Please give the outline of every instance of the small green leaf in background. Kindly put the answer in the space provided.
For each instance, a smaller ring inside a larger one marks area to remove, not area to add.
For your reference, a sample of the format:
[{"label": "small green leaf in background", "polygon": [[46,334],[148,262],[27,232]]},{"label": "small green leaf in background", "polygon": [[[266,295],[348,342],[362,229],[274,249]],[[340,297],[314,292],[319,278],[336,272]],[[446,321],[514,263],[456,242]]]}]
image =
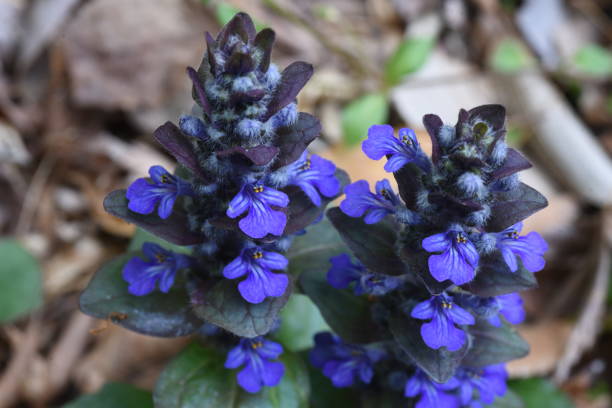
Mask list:
[{"label": "small green leaf in background", "polygon": [[368,128],[375,124],[384,124],[387,120],[389,107],[386,95],[379,93],[373,93],[364,95],[348,104],[344,109],[342,113],[342,128],[345,142],[349,145],[354,145],[366,138]]},{"label": "small green leaf in background", "polygon": [[521,399],[516,393],[509,389],[508,389],[503,397],[497,397],[492,404],[487,406],[489,408],[526,408]]},{"label": "small green leaf in background", "polygon": [[506,38],[497,43],[489,59],[489,65],[492,70],[502,73],[515,73],[534,65],[534,60],[525,47],[520,41],[512,38]]},{"label": "small green leaf in background", "polygon": [[[242,11],[238,8],[237,8],[230,4],[224,2],[220,2],[220,3],[216,5],[215,12],[215,16],[219,24],[223,26],[229,22],[237,13]],[[259,31],[267,27],[266,25],[258,21],[254,20],[255,28]]]},{"label": "small green leaf in background", "polygon": [[83,396],[63,406],[63,408],[153,408],[153,401],[151,392],[139,389],[128,384],[116,383],[108,383],[97,393]]},{"label": "small green leaf in background", "polygon": [[398,84],[404,76],[416,72],[423,66],[431,52],[435,44],[435,38],[431,37],[412,37],[404,40],[397,48],[386,64],[385,69],[385,82],[392,86]]},{"label": "small green leaf in background", "polygon": [[512,390],[522,398],[525,408],[574,408],[574,405],[564,392],[559,389],[549,380],[541,378],[531,378],[527,379],[510,381],[509,385]]},{"label": "small green leaf in background", "polygon": [[575,55],[573,60],[576,67],[581,73],[597,77],[607,77],[612,76],[612,52],[609,50],[597,44],[590,44],[581,48]]},{"label": "small green leaf in background", "polygon": [[0,322],[7,322],[22,316],[28,313],[37,307],[42,303],[42,286],[41,271],[38,263],[34,257],[30,254],[14,239],[4,239],[0,241],[0,258],[2,261],[0,264]]},{"label": "small green leaf in background", "polygon": [[299,294],[294,294],[283,309],[281,313],[281,328],[275,333],[275,338],[279,341],[289,350],[294,352],[301,351],[311,348],[314,344],[313,337],[318,332],[331,330],[325,322],[318,309],[307,296]]}]

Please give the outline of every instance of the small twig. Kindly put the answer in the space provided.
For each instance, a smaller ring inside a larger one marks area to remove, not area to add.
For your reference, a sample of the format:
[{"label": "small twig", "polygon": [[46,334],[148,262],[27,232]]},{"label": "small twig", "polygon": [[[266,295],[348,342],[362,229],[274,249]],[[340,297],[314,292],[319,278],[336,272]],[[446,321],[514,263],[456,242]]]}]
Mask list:
[{"label": "small twig", "polygon": [[56,157],[50,154],[46,154],[41,161],[33,177],[25,196],[22,208],[17,223],[16,230],[16,235],[20,236],[28,232],[37,208],[52,170],[56,162]]},{"label": "small twig", "polygon": [[40,318],[35,315],[31,317],[25,333],[21,333],[10,336],[12,345],[13,355],[4,373],[0,379],[0,408],[8,408],[17,400],[19,388],[23,381],[26,373],[31,361],[34,356],[39,345],[40,337],[41,323]]},{"label": "small twig", "polygon": [[569,4],[584,15],[589,21],[595,27],[610,41],[612,41],[612,30],[609,28],[612,27],[612,21],[608,15],[603,11],[598,3],[592,0],[570,0]]}]

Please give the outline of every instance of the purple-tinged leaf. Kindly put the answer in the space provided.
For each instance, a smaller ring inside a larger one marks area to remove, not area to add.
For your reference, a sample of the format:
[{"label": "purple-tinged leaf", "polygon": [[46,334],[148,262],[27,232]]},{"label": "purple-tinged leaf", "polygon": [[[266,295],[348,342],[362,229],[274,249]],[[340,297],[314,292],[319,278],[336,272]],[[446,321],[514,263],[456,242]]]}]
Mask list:
[{"label": "purple-tinged leaf", "polygon": [[201,107],[206,114],[210,115],[212,111],[210,104],[206,95],[204,87],[200,79],[198,74],[192,67],[188,67],[187,72],[193,84],[192,93],[194,96],[194,98]]},{"label": "purple-tinged leaf", "polygon": [[235,50],[229,58],[226,64],[226,72],[236,75],[240,76],[245,74],[253,70],[254,66],[254,62],[250,54],[237,51]]},{"label": "purple-tinged leaf", "polygon": [[475,326],[468,327],[468,331],[473,339],[472,346],[462,362],[463,365],[471,367],[483,367],[513,360],[526,356],[529,352],[529,345],[513,328],[506,325],[495,327],[484,321],[478,321]]},{"label": "purple-tinged leaf", "polygon": [[389,275],[400,275],[408,273],[407,267],[395,252],[395,244],[397,237],[396,231],[400,229],[390,217],[387,217],[380,222],[372,225],[365,224],[361,218],[357,218],[349,217],[337,207],[330,209],[326,214],[344,241],[349,247],[356,258],[367,268],[378,273]]},{"label": "purple-tinged leaf", "polygon": [[401,348],[409,357],[406,362],[411,364],[415,364],[435,381],[441,383],[448,381],[454,374],[468,350],[469,346],[467,340],[464,344],[462,348],[454,352],[450,352],[444,347],[435,350],[426,345],[423,340],[420,331],[421,321],[413,319],[404,315],[398,315],[391,318],[389,322],[389,327],[393,336]]},{"label": "purple-tinged leaf", "polygon": [[524,183],[520,183],[518,187],[508,192],[499,192],[494,194],[495,201],[491,206],[491,216],[486,226],[486,231],[501,231],[525,219],[548,205],[546,198],[537,191]]},{"label": "purple-tinged leaf", "polygon": [[417,210],[416,201],[417,203],[417,196],[422,187],[421,177],[424,172],[414,163],[408,163],[399,170],[392,174],[397,181],[399,194],[408,209],[415,211]]},{"label": "purple-tinged leaf", "polygon": [[233,104],[246,103],[250,103],[255,102],[261,100],[265,96],[266,92],[264,89],[251,89],[244,92],[235,92],[231,94],[231,103]]},{"label": "purple-tinged leaf", "polygon": [[252,42],[255,38],[257,33],[256,28],[252,19],[249,14],[245,13],[237,13],[241,16],[244,29],[247,35],[248,42]]},{"label": "purple-tinged leaf", "polygon": [[267,146],[262,145],[249,148],[245,148],[241,146],[235,146],[215,153],[219,157],[224,157],[236,155],[240,155],[248,159],[252,163],[258,166],[262,166],[267,164],[275,158],[280,149],[275,146]]},{"label": "purple-tinged leaf", "polygon": [[251,338],[267,334],[276,322],[278,314],[287,301],[291,293],[291,287],[287,288],[286,292],[281,297],[268,297],[263,302],[256,304],[250,303],[243,299],[237,287],[237,283],[233,281],[222,279],[210,285],[205,285],[191,289],[191,295],[194,312],[201,319],[218,326],[238,336]]},{"label": "purple-tinged leaf", "polygon": [[469,119],[473,120],[477,119],[481,121],[487,122],[492,128],[495,131],[502,129],[504,126],[505,121],[506,113],[504,106],[497,104],[489,104],[487,105],[482,105],[474,108],[469,111]]},{"label": "purple-tinged leaf", "polygon": [[166,219],[159,218],[156,213],[145,215],[133,212],[128,209],[128,201],[125,195],[127,190],[115,190],[106,196],[104,203],[104,207],[107,212],[126,221],[134,224],[167,241],[179,245],[194,245],[204,242],[204,237],[194,233],[189,229],[187,217],[185,213],[176,208],[173,211],[170,217]]},{"label": "purple-tinged leaf", "polygon": [[475,295],[486,297],[501,295],[531,289],[537,287],[537,282],[534,274],[525,269],[519,258],[517,261],[519,266],[517,272],[512,272],[507,265],[500,253],[495,253],[492,255],[481,258],[475,279],[462,287]]},{"label": "purple-tinged leaf", "polygon": [[438,140],[438,135],[440,130],[444,124],[440,117],[436,115],[432,114],[428,114],[423,117],[423,123],[430,137],[432,144],[432,161],[435,165],[437,163],[440,157],[440,144]]},{"label": "purple-tinged leaf", "polygon": [[417,275],[431,295],[439,295],[454,284],[449,280],[447,280],[440,282],[433,278],[429,270],[428,261],[430,254],[421,248],[416,249],[406,246],[400,250],[399,255],[402,260],[407,266],[408,270]]},{"label": "purple-tinged leaf", "polygon": [[[205,32],[205,37],[207,45],[207,51],[208,61],[210,68],[210,70],[213,75],[217,75],[219,70],[219,65],[216,58],[214,52],[217,47],[216,41],[209,32]],[[202,70],[205,65],[204,62],[200,67],[198,71]]]},{"label": "purple-tinged leaf", "polygon": [[281,78],[268,105],[266,113],[262,120],[264,122],[287,105],[295,100],[300,91],[313,74],[313,66],[307,63],[298,61],[289,65],[281,74]]},{"label": "purple-tinged leaf", "polygon": [[268,70],[270,63],[272,48],[272,46],[275,40],[275,32],[269,28],[265,28],[256,35],[254,42],[254,46],[261,51],[261,56],[259,61],[257,67],[260,71],[265,73]]},{"label": "purple-tinged leaf", "polygon": [[491,174],[491,181],[496,180],[501,178],[506,177],[518,172],[532,167],[532,165],[521,153],[516,150],[512,148],[508,148],[505,160],[502,165]]},{"label": "purple-tinged leaf", "polygon": [[279,129],[277,133],[275,144],[280,147],[278,159],[274,165],[274,169],[278,169],[291,163],[298,159],[307,147],[321,132],[321,126],[319,121],[316,117],[300,111],[297,121],[292,126]]},{"label": "purple-tinged leaf", "polygon": [[190,142],[180,130],[180,129],[170,122],[166,122],[165,124],[157,128],[154,132],[154,137],[157,142],[181,164],[188,169],[195,175],[200,178],[205,180],[208,178],[204,173],[199,164]]},{"label": "purple-tinged leaf", "polygon": [[460,109],[458,116],[458,120],[455,126],[455,131],[456,137],[458,140],[463,138],[463,133],[464,125],[466,125],[468,121],[469,117],[469,113],[464,109]]},{"label": "purple-tinged leaf", "polygon": [[192,312],[189,298],[183,286],[175,285],[167,294],[157,291],[145,296],[134,296],[128,292],[128,283],[122,279],[122,269],[129,259],[139,254],[139,252],[131,252],[111,261],[98,270],[80,297],[79,302],[81,311],[90,316],[102,319],[110,319],[113,323],[133,331],[151,336],[168,337],[175,337],[186,336],[198,330],[205,323]]},{"label": "purple-tinged leaf", "polygon": [[218,35],[216,39],[218,44],[224,51],[228,51],[227,47],[229,40],[232,35],[237,35],[241,38],[244,43],[247,43],[249,39],[247,28],[245,24],[245,17],[250,20],[247,14],[242,12],[239,12],[222,28]]}]

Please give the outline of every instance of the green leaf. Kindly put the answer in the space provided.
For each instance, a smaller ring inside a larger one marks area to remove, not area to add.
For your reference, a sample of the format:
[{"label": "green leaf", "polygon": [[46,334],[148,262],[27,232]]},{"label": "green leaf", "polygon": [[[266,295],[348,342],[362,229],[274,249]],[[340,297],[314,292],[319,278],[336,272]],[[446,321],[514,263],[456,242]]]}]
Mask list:
[{"label": "green leaf", "polygon": [[128,248],[128,252],[135,251],[141,251],[142,245],[146,242],[152,242],[157,244],[169,250],[179,253],[187,254],[191,254],[192,250],[191,247],[182,246],[171,243],[139,227],[138,226],[129,244]]},{"label": "green leaf", "polygon": [[195,296],[202,298],[201,303],[194,305],[194,313],[204,320],[242,337],[254,337],[267,334],[275,323],[281,309],[287,301],[291,292],[288,288],[282,297],[269,297],[259,304],[252,304],[243,299],[237,288],[236,282],[225,279],[216,282],[210,287],[202,288],[202,296]]},{"label": "green leaf", "polygon": [[313,336],[317,333],[323,331],[329,331],[330,329],[317,308],[308,297],[300,294],[293,294],[281,312],[281,325],[279,329],[275,334],[275,338],[279,341],[289,350],[294,352],[306,350],[310,348],[314,345]]},{"label": "green leaf", "polygon": [[239,370],[231,370],[224,368],[225,354],[217,350],[196,344],[191,344],[172,361],[164,370],[159,378],[154,391],[155,408],[195,408],[204,407],[227,408],[239,407],[266,408],[291,408],[306,407],[310,392],[310,387],[308,375],[305,365],[299,356],[284,352],[280,359],[285,366],[285,374],[279,384],[275,387],[265,387],[257,394],[250,394],[242,390],[236,382],[236,375]]},{"label": "green leaf", "polygon": [[542,408],[546,407],[563,408],[574,408],[574,405],[564,392],[560,390],[549,380],[541,378],[529,378],[531,379],[513,380],[508,383],[510,387],[523,401],[525,408]]},{"label": "green leaf", "polygon": [[348,104],[343,110],[341,120],[343,133],[345,142],[349,145],[354,145],[365,139],[369,127],[375,124],[382,124],[387,121],[389,107],[386,95],[382,93],[373,93],[364,95]]},{"label": "green leaf", "polygon": [[[215,16],[218,23],[222,26],[226,25],[237,13],[241,12],[240,9],[228,3],[224,2],[220,2],[216,7],[215,12]],[[258,32],[268,26],[256,20],[253,21]]]},{"label": "green leaf", "polygon": [[481,367],[505,362],[523,357],[527,355],[529,351],[529,346],[527,342],[521,338],[514,328],[505,324],[500,327],[493,326],[485,322],[479,321],[476,325],[470,326],[468,330],[473,339],[473,344],[463,361],[463,364],[474,367]]},{"label": "green leaf", "polygon": [[608,77],[612,76],[612,52],[606,48],[596,44],[588,44],[580,49],[575,55],[573,60],[576,67],[581,73],[591,76],[598,77]]},{"label": "green leaf", "polygon": [[311,408],[356,407],[360,407],[360,394],[353,389],[349,388],[337,388],[333,386],[330,379],[326,377],[321,373],[320,369],[316,368],[309,364],[308,369],[310,376],[311,391],[310,404]]},{"label": "green leaf", "polygon": [[502,73],[515,73],[534,65],[534,60],[525,47],[520,41],[512,38],[507,38],[498,42],[489,59],[489,67],[495,71]]},{"label": "green leaf", "polygon": [[392,86],[400,82],[405,75],[413,73],[417,71],[423,66],[431,52],[435,44],[435,38],[431,37],[412,37],[404,40],[397,48],[386,64],[385,69],[385,79],[386,83]]},{"label": "green leaf", "polygon": [[63,408],[153,408],[153,402],[151,393],[147,391],[139,389],[129,384],[115,383],[107,383],[101,390],[94,394],[83,396],[63,406]]},{"label": "green leaf", "polygon": [[114,259],[102,267],[96,274],[80,297],[80,308],[84,313],[97,318],[108,319],[125,328],[144,334],[163,337],[176,337],[190,335],[205,323],[194,315],[186,290],[180,285],[175,285],[167,294],[157,291],[144,296],[136,296],[128,293],[128,284],[122,278],[123,267],[128,260],[140,253],[132,252]]},{"label": "green leaf", "polygon": [[395,339],[400,346],[407,354],[410,360],[437,382],[444,383],[453,376],[457,368],[468,350],[467,341],[462,348],[454,352],[448,351],[446,347],[442,347],[437,350],[432,349],[427,346],[422,339],[420,332],[421,322],[403,315],[398,315],[391,318],[389,323],[389,327]]},{"label": "green leaf", "polygon": [[499,398],[498,396],[492,404],[488,405],[489,408],[525,408],[523,403],[520,397],[515,393],[512,390],[508,389],[503,397]]},{"label": "green leaf", "polygon": [[0,259],[2,259],[0,266],[0,322],[7,322],[23,316],[40,305],[42,302],[42,285],[40,268],[38,263],[16,240],[10,239],[0,240]]}]

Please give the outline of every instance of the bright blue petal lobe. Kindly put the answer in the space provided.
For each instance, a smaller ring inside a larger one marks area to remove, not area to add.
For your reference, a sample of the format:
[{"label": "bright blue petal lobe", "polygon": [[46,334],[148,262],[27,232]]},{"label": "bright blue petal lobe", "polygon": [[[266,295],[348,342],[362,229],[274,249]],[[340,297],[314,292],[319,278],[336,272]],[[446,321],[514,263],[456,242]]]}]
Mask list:
[{"label": "bright blue petal lobe", "polygon": [[275,342],[266,339],[262,337],[250,338],[242,338],[237,345],[228,352],[227,358],[225,364],[225,368],[235,369],[244,365],[244,367],[237,375],[238,384],[245,390],[250,393],[256,393],[260,391],[263,386],[276,386],[281,380],[284,373],[284,365],[276,361],[270,361],[277,359],[283,351],[282,346]]}]

